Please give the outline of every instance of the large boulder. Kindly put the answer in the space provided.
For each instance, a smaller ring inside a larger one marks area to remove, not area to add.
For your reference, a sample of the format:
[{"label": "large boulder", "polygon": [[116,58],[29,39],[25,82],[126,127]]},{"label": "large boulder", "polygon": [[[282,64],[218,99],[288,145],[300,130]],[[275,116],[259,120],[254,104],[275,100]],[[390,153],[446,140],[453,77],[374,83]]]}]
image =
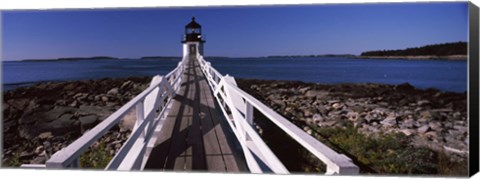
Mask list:
[{"label": "large boulder", "polygon": [[79,122],[73,119],[73,114],[69,114],[67,113],[52,121],[45,121],[37,123],[34,125],[21,125],[19,128],[19,136],[26,139],[31,139],[38,136],[41,133],[50,131],[55,136],[64,135],[70,133],[74,133],[78,132],[79,128]]},{"label": "large boulder", "polygon": [[98,116],[96,115],[88,115],[86,116],[80,117],[79,119],[81,126],[81,130],[84,131],[85,131],[95,126],[98,122]]},{"label": "large boulder", "polygon": [[61,116],[65,114],[71,114],[75,113],[76,109],[76,108],[60,106],[55,107],[55,108],[45,112],[38,111],[24,114],[19,120],[20,125],[21,124],[28,124],[37,123],[50,122],[56,120]]},{"label": "large boulder", "polygon": [[109,116],[113,111],[114,113],[114,109],[110,107],[105,107],[93,106],[81,105],[75,114],[78,116],[85,116],[93,114],[94,115],[98,116],[100,120],[102,120]]}]

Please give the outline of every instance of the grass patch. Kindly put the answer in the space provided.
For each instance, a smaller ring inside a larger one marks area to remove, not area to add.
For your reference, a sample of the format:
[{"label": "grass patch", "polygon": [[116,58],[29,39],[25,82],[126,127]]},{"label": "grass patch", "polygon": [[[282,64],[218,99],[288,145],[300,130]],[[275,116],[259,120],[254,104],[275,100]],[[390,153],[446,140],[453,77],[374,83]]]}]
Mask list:
[{"label": "grass patch", "polygon": [[19,167],[23,164],[22,163],[20,159],[20,152],[16,151],[18,152],[14,152],[14,154],[5,161],[2,165],[2,166],[7,167]]},{"label": "grass patch", "polygon": [[105,143],[101,142],[96,149],[91,148],[83,154],[81,155],[80,160],[80,167],[83,168],[102,169],[106,168],[106,167],[112,158],[109,153],[109,152],[105,146]]}]

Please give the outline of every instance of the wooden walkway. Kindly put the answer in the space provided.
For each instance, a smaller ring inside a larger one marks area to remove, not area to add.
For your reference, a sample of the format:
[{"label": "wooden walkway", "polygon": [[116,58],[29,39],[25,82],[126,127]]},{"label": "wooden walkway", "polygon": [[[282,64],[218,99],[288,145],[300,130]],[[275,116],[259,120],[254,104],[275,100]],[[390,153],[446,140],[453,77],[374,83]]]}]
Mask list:
[{"label": "wooden walkway", "polygon": [[169,113],[162,129],[146,163],[145,170],[151,170],[198,171],[221,172],[239,172],[247,170],[246,167],[240,145],[220,112],[213,95],[195,57],[191,56],[186,64],[188,64],[183,75],[183,82],[181,87],[173,101],[172,108]]}]

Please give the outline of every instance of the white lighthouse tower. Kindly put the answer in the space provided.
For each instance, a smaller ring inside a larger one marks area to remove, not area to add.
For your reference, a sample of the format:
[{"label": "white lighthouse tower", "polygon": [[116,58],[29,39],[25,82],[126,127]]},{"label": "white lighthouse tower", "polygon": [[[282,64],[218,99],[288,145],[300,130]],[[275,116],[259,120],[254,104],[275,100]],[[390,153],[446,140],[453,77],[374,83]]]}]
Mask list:
[{"label": "white lighthouse tower", "polygon": [[206,41],[202,39],[201,29],[201,25],[199,24],[195,21],[195,17],[192,17],[192,21],[188,24],[185,27],[185,33],[184,37],[182,41],[183,45],[183,56],[186,57],[189,55],[193,56],[202,55],[203,57],[203,45]]}]

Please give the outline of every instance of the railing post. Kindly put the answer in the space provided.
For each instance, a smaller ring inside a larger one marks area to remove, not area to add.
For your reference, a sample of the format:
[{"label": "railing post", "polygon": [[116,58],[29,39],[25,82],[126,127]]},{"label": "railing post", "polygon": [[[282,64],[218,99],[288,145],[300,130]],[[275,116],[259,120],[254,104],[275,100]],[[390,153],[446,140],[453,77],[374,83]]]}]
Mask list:
[{"label": "railing post", "polygon": [[[250,102],[246,101],[245,118],[245,119],[250,126],[253,126],[253,114],[254,112],[253,107]],[[246,131],[244,131],[245,136],[245,140],[250,140],[250,138],[246,135]]]},{"label": "railing post", "polygon": [[80,168],[80,162],[79,158],[77,158],[70,164],[69,168]]},{"label": "railing post", "polygon": [[[136,120],[135,129],[138,128],[143,121],[144,119],[144,102],[142,99],[140,102],[136,104]],[[145,133],[143,131],[141,137],[143,138],[145,137]]]}]

